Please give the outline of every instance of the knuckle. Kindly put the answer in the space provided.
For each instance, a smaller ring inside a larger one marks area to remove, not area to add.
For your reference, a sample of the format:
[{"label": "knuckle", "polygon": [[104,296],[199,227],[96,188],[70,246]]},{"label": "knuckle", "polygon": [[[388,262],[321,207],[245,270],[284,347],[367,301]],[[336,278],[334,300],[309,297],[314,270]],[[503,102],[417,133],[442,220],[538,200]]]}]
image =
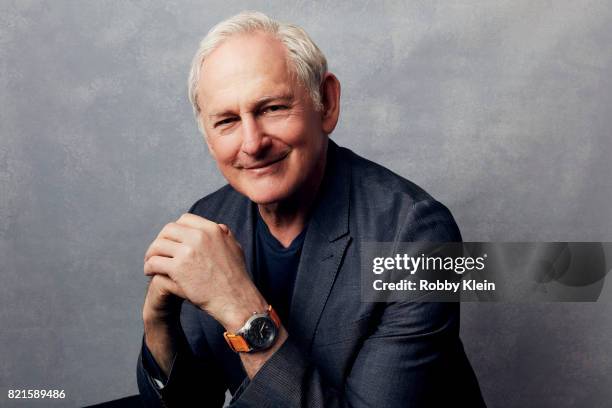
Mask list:
[{"label": "knuckle", "polygon": [[158,239],[155,239],[149,246],[147,250],[147,254],[150,253],[157,248],[158,243]]},{"label": "knuckle", "polygon": [[159,235],[157,236],[165,235],[174,227],[174,223],[171,222],[164,225],[164,226],[161,230]]},{"label": "knuckle", "polygon": [[182,255],[185,257],[189,258],[195,255],[195,250],[192,246],[188,245],[184,245],[182,248]]},{"label": "knuckle", "polygon": [[194,235],[195,236],[195,240],[197,244],[201,244],[205,242],[206,242],[207,236],[206,232],[205,232],[201,230],[197,230]]}]

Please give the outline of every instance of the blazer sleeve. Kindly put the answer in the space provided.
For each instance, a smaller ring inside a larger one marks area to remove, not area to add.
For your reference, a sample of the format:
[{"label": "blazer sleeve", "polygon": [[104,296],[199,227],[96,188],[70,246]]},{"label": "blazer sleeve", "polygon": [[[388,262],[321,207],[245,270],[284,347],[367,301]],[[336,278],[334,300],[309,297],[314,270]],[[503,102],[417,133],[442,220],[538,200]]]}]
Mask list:
[{"label": "blazer sleeve", "polygon": [[145,407],[190,407],[194,406],[217,407],[222,407],[225,400],[225,393],[227,386],[223,373],[213,357],[212,353],[200,326],[195,306],[184,301],[181,312],[181,325],[183,332],[177,342],[177,352],[173,361],[170,373],[163,387],[159,387],[155,384],[151,373],[146,367],[146,357],[143,343],[137,366],[137,380],[141,398]]},{"label": "blazer sleeve", "polygon": [[[477,382],[459,339],[459,303],[407,302],[385,303],[378,323],[357,354],[342,388],[338,389],[328,385],[316,365],[304,354],[290,336],[282,346],[264,365],[251,381],[246,380],[234,396],[230,407],[410,407],[459,406],[484,407]],[[414,241],[449,242],[462,240],[459,231],[449,211],[442,205],[433,200],[416,203],[408,213],[404,225],[398,235],[400,241]]]}]

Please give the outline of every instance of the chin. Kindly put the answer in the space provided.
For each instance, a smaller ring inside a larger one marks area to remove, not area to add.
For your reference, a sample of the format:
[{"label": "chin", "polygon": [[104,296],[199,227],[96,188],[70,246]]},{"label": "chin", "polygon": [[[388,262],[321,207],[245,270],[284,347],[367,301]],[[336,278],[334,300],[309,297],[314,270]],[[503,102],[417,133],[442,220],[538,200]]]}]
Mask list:
[{"label": "chin", "polygon": [[246,195],[250,200],[259,205],[265,205],[277,203],[282,201],[288,198],[289,194],[285,191],[278,191],[277,189],[271,190],[254,190],[248,191],[243,195]]},{"label": "chin", "polygon": [[247,185],[246,188],[242,188],[236,189],[256,204],[265,205],[280,202],[288,198],[291,194],[291,190],[277,181],[271,180],[268,182],[252,182]]}]

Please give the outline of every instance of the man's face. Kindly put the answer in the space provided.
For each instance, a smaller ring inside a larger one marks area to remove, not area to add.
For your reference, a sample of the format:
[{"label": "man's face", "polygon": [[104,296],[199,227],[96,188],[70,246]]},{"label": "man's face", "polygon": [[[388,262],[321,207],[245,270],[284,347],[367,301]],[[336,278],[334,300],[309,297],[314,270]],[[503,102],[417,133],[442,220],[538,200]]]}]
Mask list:
[{"label": "man's face", "polygon": [[253,33],[231,37],[209,55],[202,66],[201,79],[198,85],[198,99],[208,147],[223,175],[234,188],[258,204],[268,204],[283,201],[311,182],[322,162],[326,150],[327,136],[323,133],[321,114],[316,111],[308,93],[296,80],[287,61],[285,48],[278,40],[265,33]]}]

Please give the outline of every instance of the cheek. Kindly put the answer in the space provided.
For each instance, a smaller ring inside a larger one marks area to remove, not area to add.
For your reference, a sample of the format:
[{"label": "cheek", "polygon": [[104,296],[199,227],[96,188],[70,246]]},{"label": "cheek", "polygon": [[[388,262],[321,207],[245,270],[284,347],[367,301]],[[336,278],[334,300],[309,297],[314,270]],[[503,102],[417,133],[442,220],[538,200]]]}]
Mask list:
[{"label": "cheek", "polygon": [[240,149],[240,142],[231,137],[220,137],[216,139],[208,141],[208,145],[211,152],[214,158],[220,165],[224,165],[231,164],[234,160]]},{"label": "cheek", "polygon": [[282,137],[283,140],[289,144],[295,146],[308,144],[309,140],[312,136],[313,131],[316,127],[312,119],[308,117],[307,113],[300,110],[297,110],[292,113],[278,120],[270,133]]}]

